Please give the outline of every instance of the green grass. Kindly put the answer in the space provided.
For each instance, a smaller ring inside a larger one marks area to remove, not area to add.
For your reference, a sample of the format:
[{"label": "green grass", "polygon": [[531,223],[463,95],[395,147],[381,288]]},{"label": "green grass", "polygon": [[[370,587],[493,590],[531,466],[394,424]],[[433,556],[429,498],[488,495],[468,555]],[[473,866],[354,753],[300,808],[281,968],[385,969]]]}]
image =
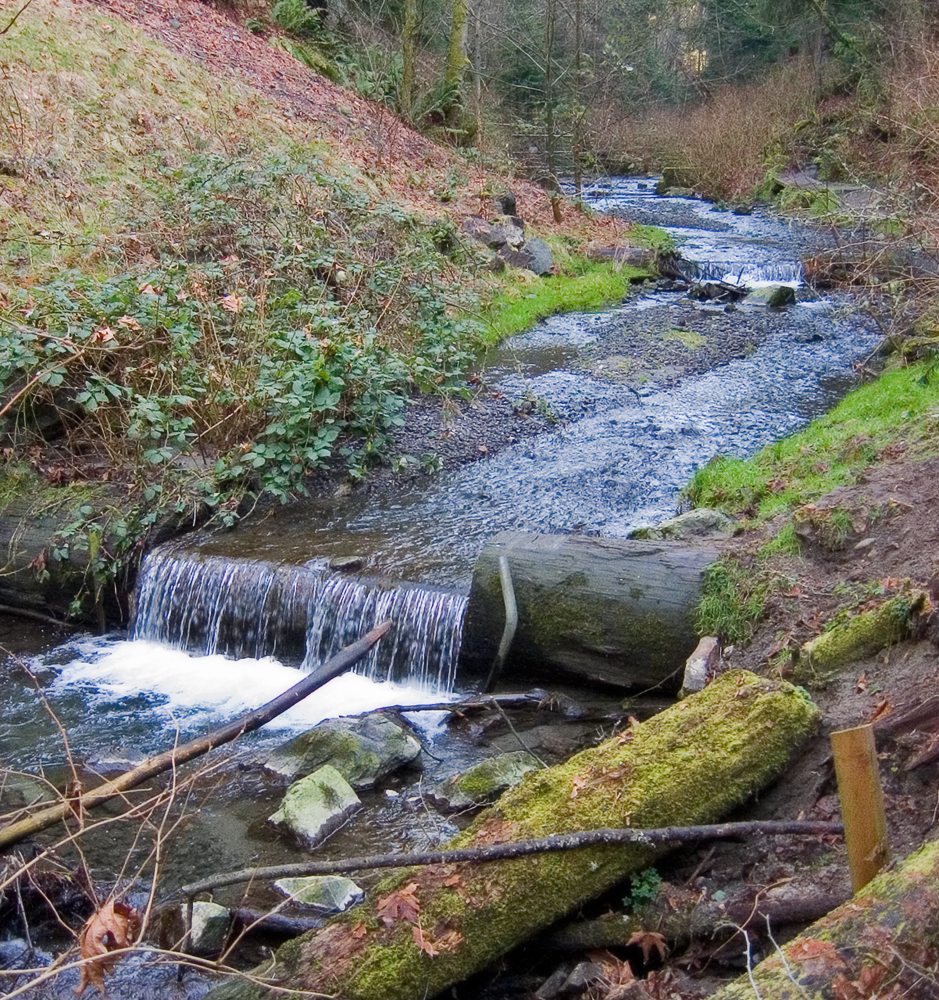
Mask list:
[{"label": "green grass", "polygon": [[535,278],[531,283],[515,285],[499,293],[482,312],[481,318],[485,325],[484,339],[492,345],[505,338],[530,328],[539,321],[558,313],[596,310],[623,299],[628,292],[632,280],[646,276],[646,272],[627,266],[620,267],[613,264],[575,261],[576,274]]},{"label": "green grass", "polygon": [[925,456],[936,451],[939,440],[939,383],[925,378],[926,364],[884,373],[877,381],[856,389],[834,409],[799,432],[764,448],[751,459],[741,460],[719,456],[697,472],[685,492],[695,506],[715,507],[731,514],[747,514],[763,520],[823,496],[836,487],[856,481],[860,473],[872,464],[884,448],[904,442],[908,454]]}]

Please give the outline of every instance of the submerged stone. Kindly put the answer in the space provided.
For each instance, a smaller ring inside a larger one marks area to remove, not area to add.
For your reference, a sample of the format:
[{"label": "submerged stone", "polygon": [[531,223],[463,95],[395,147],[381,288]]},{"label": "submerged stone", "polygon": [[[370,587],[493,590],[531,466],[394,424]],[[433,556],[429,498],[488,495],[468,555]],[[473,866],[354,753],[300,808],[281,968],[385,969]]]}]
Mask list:
[{"label": "submerged stone", "polygon": [[438,784],[433,791],[434,798],[448,808],[457,809],[484,805],[494,800],[507,789],[516,786],[528,772],[539,769],[542,765],[533,755],[524,751],[516,751],[497,756],[473,766],[463,773]]},{"label": "submerged stone", "polygon": [[296,782],[289,787],[280,807],[269,819],[271,823],[288,831],[301,840],[309,847],[315,846],[346,819],[360,809],[362,804],[349,784],[335,768],[327,765]]},{"label": "submerged stone", "polygon": [[290,780],[309,774],[326,763],[335,768],[355,790],[371,788],[388,776],[418,758],[421,748],[420,743],[400,726],[380,712],[362,716],[327,720],[274,750],[265,762],[265,768]]},{"label": "submerged stone", "polygon": [[197,901],[193,903],[192,918],[187,950],[190,954],[206,956],[219,954],[225,946],[231,926],[231,914],[227,907],[208,901]]},{"label": "submerged stone", "polygon": [[316,908],[324,912],[336,913],[344,911],[364,898],[364,891],[352,880],[342,876],[329,875],[325,876],[315,876],[284,878],[275,881],[274,886],[296,903]]}]

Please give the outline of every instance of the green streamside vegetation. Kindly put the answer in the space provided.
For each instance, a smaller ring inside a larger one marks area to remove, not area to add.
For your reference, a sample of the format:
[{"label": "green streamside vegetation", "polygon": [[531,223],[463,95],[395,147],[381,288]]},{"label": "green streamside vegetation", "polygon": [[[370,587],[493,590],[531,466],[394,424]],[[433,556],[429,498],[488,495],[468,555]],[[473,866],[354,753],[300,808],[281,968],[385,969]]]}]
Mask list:
[{"label": "green streamside vegetation", "polygon": [[821,497],[838,486],[856,481],[861,472],[886,453],[904,453],[911,457],[926,457],[939,449],[939,380],[927,363],[885,372],[878,379],[855,389],[830,412],[810,423],[805,429],[761,449],[754,457],[744,460],[719,456],[697,471],[684,493],[696,507],[714,507],[732,515],[743,515],[763,521]]}]

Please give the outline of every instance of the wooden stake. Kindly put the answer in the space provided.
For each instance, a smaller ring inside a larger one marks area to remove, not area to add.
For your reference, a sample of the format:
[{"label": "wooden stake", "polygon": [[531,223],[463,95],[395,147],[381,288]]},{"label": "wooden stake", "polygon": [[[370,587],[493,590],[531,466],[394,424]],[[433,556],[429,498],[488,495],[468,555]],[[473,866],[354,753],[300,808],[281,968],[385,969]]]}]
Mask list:
[{"label": "wooden stake", "polygon": [[845,837],[854,892],[856,893],[884,868],[889,861],[890,855],[883,796],[872,726],[867,725],[831,733],[831,739],[845,831]]}]

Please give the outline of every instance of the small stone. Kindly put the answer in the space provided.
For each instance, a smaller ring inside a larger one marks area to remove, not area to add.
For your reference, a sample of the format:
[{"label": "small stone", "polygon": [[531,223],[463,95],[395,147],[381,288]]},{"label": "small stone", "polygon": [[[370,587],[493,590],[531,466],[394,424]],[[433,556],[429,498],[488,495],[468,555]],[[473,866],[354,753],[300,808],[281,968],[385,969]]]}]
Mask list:
[{"label": "small stone", "polygon": [[352,880],[342,876],[329,875],[285,878],[274,881],[275,887],[294,902],[315,908],[323,912],[334,913],[342,912],[364,899],[364,891]]},{"label": "small stone", "polygon": [[709,636],[701,639],[695,649],[686,661],[683,682],[679,697],[684,697],[690,694],[703,690],[707,682],[714,673],[720,661],[721,655],[721,648],[719,640],[715,637]]},{"label": "small stone", "polygon": [[329,563],[329,568],[336,571],[345,572],[353,572],[362,569],[366,563],[366,556],[348,555],[346,556],[337,556],[332,558]]}]

